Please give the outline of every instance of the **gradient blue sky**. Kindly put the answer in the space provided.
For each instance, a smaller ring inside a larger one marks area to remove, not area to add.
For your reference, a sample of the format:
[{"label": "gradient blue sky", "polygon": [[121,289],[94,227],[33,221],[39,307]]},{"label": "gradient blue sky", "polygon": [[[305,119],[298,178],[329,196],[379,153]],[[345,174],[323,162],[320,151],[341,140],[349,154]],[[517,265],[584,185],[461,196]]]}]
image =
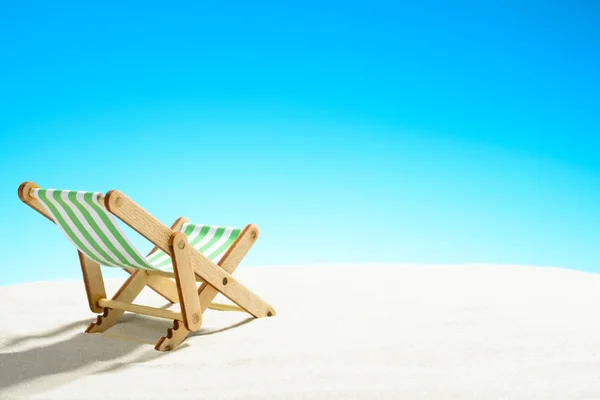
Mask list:
[{"label": "gradient blue sky", "polygon": [[[537,2],[462,1],[380,2],[234,2],[50,2],[2,1],[0,5],[0,174],[3,265],[0,284],[80,277],[76,254],[61,232],[18,200],[16,190],[21,181],[32,180],[44,187],[101,191],[120,189],[166,224],[183,214],[196,222],[239,226],[255,222],[261,229],[261,238],[247,258],[245,266],[329,262],[510,263],[556,266],[600,272],[600,8],[591,1]],[[134,241],[144,248],[152,247],[138,238]]]}]

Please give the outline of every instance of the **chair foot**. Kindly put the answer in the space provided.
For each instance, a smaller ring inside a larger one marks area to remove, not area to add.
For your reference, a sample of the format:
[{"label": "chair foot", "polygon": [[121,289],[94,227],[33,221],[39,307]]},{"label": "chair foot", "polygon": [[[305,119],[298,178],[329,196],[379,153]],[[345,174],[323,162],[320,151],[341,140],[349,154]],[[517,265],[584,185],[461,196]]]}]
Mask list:
[{"label": "chair foot", "polygon": [[96,322],[90,324],[85,332],[88,333],[101,333],[105,331],[114,326],[123,314],[123,310],[118,310],[105,308],[102,314],[97,316]]},{"label": "chair foot", "polygon": [[173,328],[169,328],[166,336],[161,337],[156,344],[155,347],[156,350],[165,352],[174,350],[176,348],[183,342],[190,332],[188,329],[186,329],[182,321],[175,320]]}]

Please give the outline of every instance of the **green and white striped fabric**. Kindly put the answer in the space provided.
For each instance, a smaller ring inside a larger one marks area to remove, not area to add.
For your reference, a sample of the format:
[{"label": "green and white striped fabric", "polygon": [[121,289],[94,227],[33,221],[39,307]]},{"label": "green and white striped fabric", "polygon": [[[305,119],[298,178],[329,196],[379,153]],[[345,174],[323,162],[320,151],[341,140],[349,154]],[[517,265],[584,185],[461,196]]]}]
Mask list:
[{"label": "green and white striped fabric", "polygon": [[[100,193],[49,189],[34,189],[32,195],[37,198],[53,218],[56,224],[77,249],[91,259],[104,266],[150,270],[158,270],[172,272],[172,263],[169,255],[161,250],[154,251],[149,257],[143,256],[128,239],[113,217],[98,200]],[[190,244],[214,262],[218,262],[240,233],[242,229],[186,223],[182,227],[181,231],[185,233]]]},{"label": "green and white striped fabric", "polygon": [[[225,253],[241,233],[241,229],[228,227],[213,226],[187,223],[182,226],[181,230],[188,238],[188,242],[213,262],[218,263]],[[162,270],[172,270],[172,266],[170,256],[161,250],[157,250],[148,257],[148,260],[154,268]]]}]

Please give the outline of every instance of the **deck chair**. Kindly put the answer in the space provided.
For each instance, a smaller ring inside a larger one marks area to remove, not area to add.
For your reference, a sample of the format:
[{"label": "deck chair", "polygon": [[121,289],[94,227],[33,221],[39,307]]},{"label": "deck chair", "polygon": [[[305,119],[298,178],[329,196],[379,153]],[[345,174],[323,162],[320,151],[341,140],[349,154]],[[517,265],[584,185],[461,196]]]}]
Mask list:
[{"label": "deck chair", "polygon": [[[157,351],[170,351],[180,345],[190,332],[200,330],[203,312],[208,308],[225,311],[244,311],[257,318],[275,316],[275,310],[231,275],[257,239],[259,229],[254,225],[247,225],[244,229],[192,224],[185,217],[178,218],[170,229],[121,192],[113,190],[106,193],[43,189],[32,182],[24,182],[18,189],[19,199],[56,224],[77,249],[89,306],[92,312],[100,314],[86,329],[86,333],[101,333],[114,326],[125,311],[173,320],[173,327],[154,345]],[[111,299],[107,297],[100,266],[122,268],[131,275]],[[180,303],[180,312],[132,303],[146,285],[172,303]],[[113,216],[115,216],[156,246],[144,257],[131,243]],[[211,303],[219,292],[238,306]]]}]

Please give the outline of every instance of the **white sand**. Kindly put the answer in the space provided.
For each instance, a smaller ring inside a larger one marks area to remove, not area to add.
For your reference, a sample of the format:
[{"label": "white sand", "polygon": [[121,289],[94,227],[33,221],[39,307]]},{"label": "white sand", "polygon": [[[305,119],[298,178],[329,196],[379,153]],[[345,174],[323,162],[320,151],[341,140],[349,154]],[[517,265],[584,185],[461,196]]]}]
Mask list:
[{"label": "white sand", "polygon": [[[0,398],[91,399],[378,399],[600,399],[600,276],[554,268],[499,266],[452,266],[367,265],[361,266],[336,266],[241,268],[235,275],[277,309],[277,317],[251,321],[246,314],[206,311],[203,329],[173,353],[154,352],[152,345],[82,333],[94,315],[88,310],[81,281],[33,283],[0,288]],[[137,338],[152,343],[167,332],[169,321],[127,314],[109,333]],[[150,290],[145,290],[138,301],[162,306],[165,302]],[[112,293],[121,282],[111,279],[106,286]]]}]

